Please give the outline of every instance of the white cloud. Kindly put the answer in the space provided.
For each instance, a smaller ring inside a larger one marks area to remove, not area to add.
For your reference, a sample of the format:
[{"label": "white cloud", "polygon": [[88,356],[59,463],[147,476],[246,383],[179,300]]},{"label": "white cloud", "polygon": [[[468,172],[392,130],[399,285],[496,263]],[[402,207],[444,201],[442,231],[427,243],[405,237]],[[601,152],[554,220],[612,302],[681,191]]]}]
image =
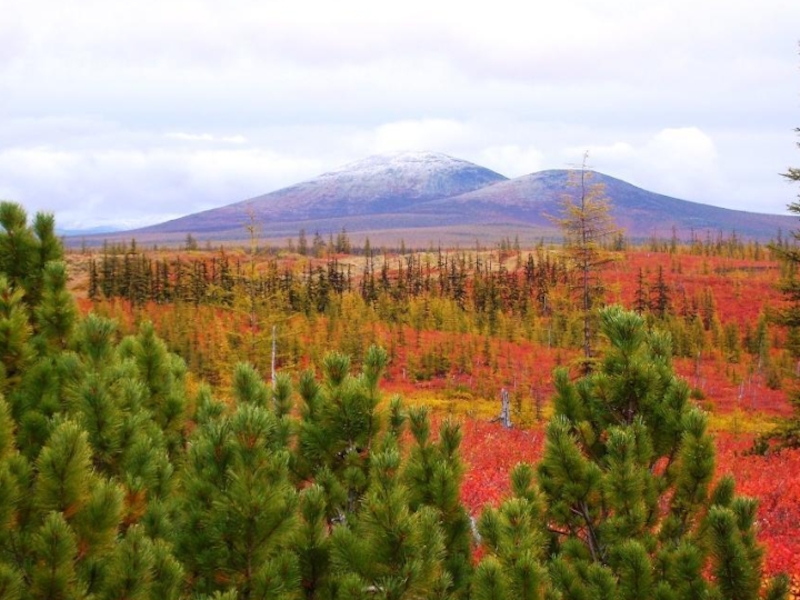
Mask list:
[{"label": "white cloud", "polygon": [[[589,152],[588,163],[589,167],[617,176],[653,191],[685,199],[711,202],[725,194],[716,145],[709,135],[697,127],[664,128],[638,142],[620,141],[604,144],[588,145],[582,152]],[[582,156],[581,148],[573,147],[565,150],[564,155],[578,157]]]},{"label": "white cloud", "polygon": [[661,184],[661,190],[665,193],[695,200],[700,200],[716,193],[720,188],[720,171],[718,163],[718,154],[714,143],[708,135],[695,127],[665,129],[659,132],[643,147],[640,159],[642,166],[658,177]]},{"label": "white cloud", "polygon": [[658,191],[699,200],[778,212],[797,195],[775,175],[798,161],[791,128],[797,125],[797,33],[800,5],[796,0],[761,0],[757,6],[721,0],[654,2],[577,0],[522,4],[515,0],[497,0],[491,4],[420,0],[389,3],[365,0],[274,2],[270,0],[135,0],[57,2],[53,0],[29,0],[2,7],[0,60],[0,194],[28,203],[49,204],[71,219],[98,220],[120,210],[150,218],[224,204],[301,180],[372,153],[412,148],[444,151],[488,166],[510,176],[575,164],[588,147],[593,166]]},{"label": "white cloud", "polygon": [[217,136],[207,133],[195,133],[174,132],[165,134],[166,139],[194,142],[219,142],[235,144],[243,144],[247,142],[247,138],[241,135],[223,136]]},{"label": "white cloud", "polygon": [[434,149],[440,149],[460,145],[470,136],[469,126],[457,121],[448,119],[421,119],[419,120],[407,120],[392,122],[380,125],[370,132],[357,134],[354,139],[354,145],[361,148],[366,154],[384,153],[407,150]]},{"label": "white cloud", "polygon": [[532,173],[543,169],[543,153],[533,146],[522,146],[514,144],[508,144],[497,146],[491,146],[482,150],[478,163],[509,177],[515,177]]},{"label": "white cloud", "polygon": [[312,159],[296,158],[257,148],[192,150],[176,149],[77,151],[68,152],[40,147],[26,150],[9,150],[0,152],[0,179],[6,187],[0,189],[7,197],[22,202],[31,212],[42,210],[56,212],[61,227],[84,227],[111,222],[141,225],[158,222],[184,214],[214,207],[251,197],[295,182],[321,170],[321,165]]},{"label": "white cloud", "polygon": [[673,165],[685,168],[695,165],[703,168],[715,161],[717,157],[717,152],[714,143],[709,136],[697,127],[685,127],[681,128],[669,128],[659,131],[648,143],[645,148],[645,152],[650,156],[651,160],[663,163],[668,166]]}]

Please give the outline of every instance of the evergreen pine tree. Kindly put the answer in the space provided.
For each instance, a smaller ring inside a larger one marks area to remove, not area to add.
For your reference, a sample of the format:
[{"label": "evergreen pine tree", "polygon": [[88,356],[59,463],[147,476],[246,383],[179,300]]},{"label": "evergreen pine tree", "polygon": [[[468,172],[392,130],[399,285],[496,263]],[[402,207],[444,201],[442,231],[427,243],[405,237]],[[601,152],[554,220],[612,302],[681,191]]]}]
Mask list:
[{"label": "evergreen pine tree", "polygon": [[471,523],[468,515],[460,500],[460,490],[465,468],[459,457],[459,448],[462,437],[460,427],[452,421],[446,421],[440,428],[438,442],[430,440],[430,423],[427,412],[423,407],[410,410],[408,419],[414,440],[404,471],[404,480],[409,490],[409,502],[411,509],[416,511],[424,507],[431,507],[437,512],[444,539],[445,566],[452,585],[452,592],[465,594],[471,572],[472,540]]},{"label": "evergreen pine tree", "polygon": [[9,405],[0,397],[0,597],[14,599],[21,598],[24,590],[23,572],[20,565],[16,565],[14,549],[19,537],[17,512],[24,489],[15,471],[25,470],[26,462],[18,455],[15,443],[14,422]]},{"label": "evergreen pine tree", "polygon": [[297,494],[289,479],[289,454],[280,431],[280,421],[267,406],[267,389],[250,367],[240,366],[236,377],[237,406],[233,414],[225,414],[207,398],[199,407],[207,416],[193,436],[182,476],[181,523],[177,552],[185,567],[195,593],[210,593],[236,590],[242,600],[292,597],[296,594],[299,578],[296,558],[290,549],[295,534]]},{"label": "evergreen pine tree", "polygon": [[87,597],[75,570],[75,562],[78,552],[78,544],[74,534],[61,513],[51,511],[33,536],[32,543],[33,556],[35,560],[31,575],[30,598],[38,600],[77,600]]},{"label": "evergreen pine tree", "polygon": [[132,359],[145,390],[144,403],[143,407],[151,413],[156,424],[165,437],[168,452],[173,456],[184,442],[184,429],[187,403],[184,382],[186,367],[182,359],[168,351],[165,343],[156,335],[152,322],[143,322],[137,336],[124,340],[120,347],[122,357]]},{"label": "evergreen pine tree", "polygon": [[298,475],[302,478],[311,478],[322,470],[329,470],[346,492],[346,502],[337,509],[347,513],[352,512],[368,484],[368,462],[374,438],[381,429],[380,416],[376,410],[380,397],[378,389],[379,380],[388,359],[385,351],[374,346],[367,352],[361,377],[354,377],[349,373],[350,361],[348,356],[336,353],[328,354],[324,360],[325,380],[321,387],[308,373],[301,380],[299,390],[304,403],[298,436],[299,450],[297,461]]},{"label": "evergreen pine tree", "polygon": [[34,360],[35,354],[30,342],[32,334],[32,328],[29,322],[29,314],[26,306],[23,301],[24,295],[24,289],[14,287],[4,275],[0,274],[0,391],[7,394],[18,386],[24,372]]},{"label": "evergreen pine tree", "polygon": [[34,321],[37,333],[41,344],[47,345],[55,351],[68,349],[70,340],[77,317],[77,312],[70,293],[66,290],[67,278],[66,265],[62,262],[50,261],[43,266],[43,281],[40,301],[34,311]]},{"label": "evergreen pine tree", "polygon": [[[450,422],[442,428],[438,441],[431,440],[427,411],[415,408],[408,419],[397,397],[390,402],[387,415],[377,410],[379,400],[378,383],[387,358],[385,351],[369,348],[361,374],[357,378],[349,374],[349,359],[334,353],[325,358],[325,379],[319,384],[309,372],[302,376],[299,386],[303,416],[298,433],[296,476],[311,484],[301,495],[301,516],[296,548],[299,560],[302,586],[307,598],[446,598],[467,597],[471,572],[471,525],[458,496],[463,469],[458,456],[460,429]],[[412,423],[412,443],[404,462],[401,448],[402,432],[407,421]]]},{"label": "evergreen pine tree", "polygon": [[[37,251],[37,241],[34,234],[28,225],[26,212],[20,205],[9,202],[0,202],[0,225],[3,229],[0,233],[0,274],[5,275],[10,286],[17,289],[25,289],[31,278],[39,279],[42,273],[35,267],[40,260]],[[31,293],[25,300],[32,307],[36,302],[35,294]]]},{"label": "evergreen pine tree", "polygon": [[401,455],[395,443],[390,442],[372,456],[372,474],[371,481],[359,511],[349,515],[346,526],[337,527],[332,534],[332,563],[341,575],[338,599],[365,598],[407,599],[443,597],[452,585],[452,579],[442,567],[445,548],[437,511],[431,507],[425,506],[416,511],[411,510],[408,504],[409,491],[400,479]]},{"label": "evergreen pine tree", "polygon": [[30,228],[35,236],[35,251],[27,284],[29,300],[32,306],[39,304],[47,275],[47,264],[63,260],[63,247],[55,231],[55,219],[52,214],[39,212],[35,216]]},{"label": "evergreen pine tree", "polygon": [[512,496],[497,509],[488,507],[484,510],[478,523],[478,529],[484,547],[487,553],[475,572],[473,584],[473,599],[482,600],[512,598],[519,600],[537,600],[545,597],[549,583],[545,565],[547,545],[544,516],[544,502],[533,480],[534,471],[530,465],[520,464],[515,467],[511,474]]},{"label": "evergreen pine tree", "polygon": [[[573,383],[564,369],[556,372],[555,416],[548,427],[543,459],[538,468],[538,481],[547,507],[544,520],[549,530],[549,573],[552,586],[565,599],[592,597],[688,599],[706,596],[729,599],[757,598],[762,574],[762,554],[754,538],[754,501],[734,496],[732,479],[725,478],[712,487],[715,461],[713,441],[707,432],[707,417],[688,402],[688,386],[673,374],[669,337],[657,332],[648,332],[640,315],[613,307],[601,312],[601,329],[610,344],[598,371]],[[783,579],[773,583],[776,597],[781,597]],[[708,570],[715,574],[711,580],[703,576]]]},{"label": "evergreen pine tree", "polygon": [[307,600],[327,600],[334,597],[336,588],[330,566],[331,555],[330,540],[330,522],[328,518],[328,495],[322,485],[315,483],[303,490],[300,495],[298,527],[293,546],[298,558],[298,565],[301,587]]}]

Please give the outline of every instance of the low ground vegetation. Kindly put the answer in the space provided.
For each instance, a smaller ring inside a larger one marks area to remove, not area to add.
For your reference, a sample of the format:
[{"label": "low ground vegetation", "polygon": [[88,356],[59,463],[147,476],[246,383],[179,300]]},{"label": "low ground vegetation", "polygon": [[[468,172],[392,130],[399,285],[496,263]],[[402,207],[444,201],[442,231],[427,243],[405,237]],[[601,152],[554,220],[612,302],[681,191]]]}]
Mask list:
[{"label": "low ground vegetation", "polygon": [[[84,317],[67,291],[67,272],[49,219],[39,216],[31,226],[18,205],[0,205],[0,362],[0,596],[8,598],[645,598],[784,598],[789,585],[758,541],[766,529],[776,544],[791,520],[768,522],[752,500],[736,492],[730,466],[792,460],[791,450],[720,465],[706,409],[726,411],[703,380],[708,357],[681,356],[679,330],[647,309],[640,314],[612,306],[598,313],[598,361],[591,373],[577,377],[572,360],[581,335],[569,342],[566,310],[551,305],[570,281],[557,282],[544,307],[526,312],[504,306],[494,265],[467,275],[463,303],[421,291],[396,299],[364,300],[363,280],[347,279],[322,310],[288,311],[291,302],[261,288],[255,268],[234,284],[233,297],[222,302],[178,299],[140,303],[110,295]],[[725,336],[725,322],[715,312],[694,343],[713,341],[715,316],[721,323],[719,351],[701,348],[729,370],[719,376],[734,381],[759,359],[776,365],[782,386],[789,383],[778,344],[787,333],[754,322],[750,335]],[[494,397],[498,381],[515,391],[516,419],[526,414],[531,427],[502,429],[471,405],[475,399]],[[393,386],[446,397],[447,405],[435,413],[380,392]],[[744,456],[744,431],[720,439],[734,448],[722,457]],[[269,367],[272,323],[286,327],[276,340],[275,373]],[[678,360],[691,360],[695,381],[675,376]],[[779,493],[773,492],[769,515],[785,510]],[[394,322],[383,317],[406,304],[409,310]],[[285,337],[290,326],[304,332],[294,343]],[[750,410],[743,396],[729,414]],[[410,376],[414,360],[430,376]],[[539,376],[538,407],[530,382]],[[553,363],[521,355],[521,347]],[[478,457],[482,443],[495,449]],[[390,270],[390,290],[400,285]],[[546,347],[542,325],[550,325]]]}]

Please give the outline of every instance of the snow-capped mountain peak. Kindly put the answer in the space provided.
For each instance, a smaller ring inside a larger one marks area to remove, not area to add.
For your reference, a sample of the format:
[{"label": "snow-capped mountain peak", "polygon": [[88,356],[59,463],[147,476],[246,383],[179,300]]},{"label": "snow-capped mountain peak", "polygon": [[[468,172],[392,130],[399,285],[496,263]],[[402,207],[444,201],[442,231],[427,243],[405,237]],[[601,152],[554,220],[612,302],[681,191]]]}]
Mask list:
[{"label": "snow-capped mountain peak", "polygon": [[[389,172],[400,174],[420,176],[426,174],[453,172],[462,169],[475,169],[488,170],[473,163],[452,157],[447,154],[427,151],[402,151],[390,153],[377,154],[358,161],[352,162],[320,176],[320,178],[336,177],[345,174],[352,176],[374,176]],[[506,178],[498,174],[498,180]]]}]

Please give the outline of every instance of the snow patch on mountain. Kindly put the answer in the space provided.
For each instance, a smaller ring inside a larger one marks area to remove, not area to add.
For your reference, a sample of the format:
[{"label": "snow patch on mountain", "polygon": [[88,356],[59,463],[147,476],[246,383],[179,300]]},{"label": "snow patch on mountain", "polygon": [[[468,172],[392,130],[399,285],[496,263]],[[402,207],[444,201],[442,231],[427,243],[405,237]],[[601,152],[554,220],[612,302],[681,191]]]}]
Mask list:
[{"label": "snow patch on mountain", "polygon": [[442,153],[426,152],[400,152],[391,154],[377,155],[346,165],[295,187],[302,187],[309,191],[313,189],[329,198],[336,197],[345,205],[366,203],[376,209],[389,208],[388,204],[407,204],[411,202],[431,200],[478,189],[492,183],[507,180],[505,176],[470,162],[454,158]]},{"label": "snow patch on mountain", "polygon": [[[388,174],[399,174],[419,177],[442,173],[454,173],[465,169],[470,170],[477,169],[492,172],[471,162],[455,158],[443,153],[423,151],[405,151],[392,153],[374,155],[364,159],[350,163],[332,171],[323,174],[318,178],[336,178],[344,174],[353,177],[379,177]],[[496,173],[498,180],[503,180],[508,178]]]}]

